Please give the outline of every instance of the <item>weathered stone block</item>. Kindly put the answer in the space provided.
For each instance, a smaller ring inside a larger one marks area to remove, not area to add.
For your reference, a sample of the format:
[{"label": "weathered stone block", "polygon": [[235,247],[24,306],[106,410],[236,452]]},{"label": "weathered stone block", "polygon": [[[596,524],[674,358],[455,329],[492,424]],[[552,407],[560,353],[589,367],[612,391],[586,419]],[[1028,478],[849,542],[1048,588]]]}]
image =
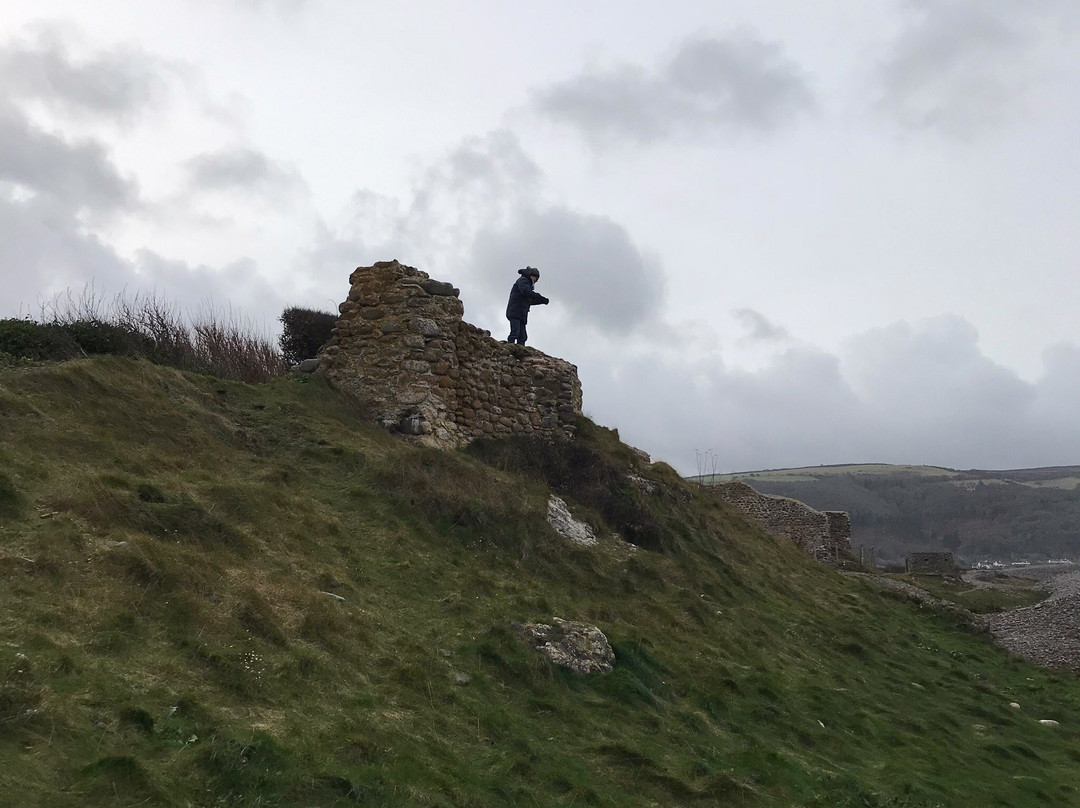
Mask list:
[{"label": "weathered stone block", "polygon": [[438,324],[434,320],[424,317],[414,317],[411,323],[411,329],[425,337],[434,337],[438,336],[440,332]]},{"label": "weathered stone block", "polygon": [[450,296],[457,297],[460,291],[454,287],[451,283],[443,282],[431,279],[421,281],[421,288],[429,294],[435,296]]}]

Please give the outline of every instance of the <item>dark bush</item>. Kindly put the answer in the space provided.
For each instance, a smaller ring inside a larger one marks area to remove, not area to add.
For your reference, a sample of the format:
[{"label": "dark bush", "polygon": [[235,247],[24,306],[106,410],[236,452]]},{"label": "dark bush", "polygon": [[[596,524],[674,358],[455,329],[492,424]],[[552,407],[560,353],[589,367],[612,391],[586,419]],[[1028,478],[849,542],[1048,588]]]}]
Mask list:
[{"label": "dark bush", "polygon": [[60,329],[87,355],[102,354],[125,355],[143,355],[149,346],[149,341],[128,324],[108,322],[96,319],[78,319],[52,326]]},{"label": "dark bush", "polygon": [[37,361],[58,360],[68,359],[80,355],[79,348],[60,327],[24,319],[0,319],[0,353],[5,353],[18,358],[25,358]]},{"label": "dark bush", "polygon": [[284,330],[278,341],[285,360],[293,364],[316,357],[320,349],[330,338],[331,332],[337,321],[337,316],[331,313],[297,307],[291,307],[284,310],[279,318]]}]

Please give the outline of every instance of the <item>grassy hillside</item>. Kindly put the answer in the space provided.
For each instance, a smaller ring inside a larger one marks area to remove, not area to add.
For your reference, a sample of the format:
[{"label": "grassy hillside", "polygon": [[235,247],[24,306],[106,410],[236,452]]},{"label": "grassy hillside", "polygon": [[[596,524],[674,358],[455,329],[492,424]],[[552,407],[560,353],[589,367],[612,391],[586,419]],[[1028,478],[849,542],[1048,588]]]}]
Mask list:
[{"label": "grassy hillside", "polygon": [[883,464],[814,467],[717,475],[716,481],[740,479],[762,492],[794,497],[816,508],[845,510],[852,516],[853,542],[878,547],[878,559],[901,560],[907,552],[926,550],[950,551],[971,562],[981,559],[1030,560],[1053,558],[1080,558],[1080,487],[1080,466],[998,471],[960,471],[927,466],[892,466]]},{"label": "grassy hillside", "polygon": [[[700,488],[687,486],[665,465],[644,466],[613,434],[583,421],[579,446],[552,449],[519,440],[451,453],[412,448],[369,426],[356,405],[309,377],[247,386],[115,357],[0,370],[0,806],[321,806],[354,804],[400,806],[1071,806],[1080,801],[1080,682],[1009,658],[953,615],[928,610],[812,563],[792,546],[763,535]],[[595,623],[612,639],[618,663],[608,676],[579,677],[554,667],[516,640],[509,623],[555,616]],[[544,521],[550,484],[601,532],[596,548],[571,546]],[[625,481],[630,468],[661,486],[647,495]],[[636,552],[612,535],[613,529],[642,546]]]}]

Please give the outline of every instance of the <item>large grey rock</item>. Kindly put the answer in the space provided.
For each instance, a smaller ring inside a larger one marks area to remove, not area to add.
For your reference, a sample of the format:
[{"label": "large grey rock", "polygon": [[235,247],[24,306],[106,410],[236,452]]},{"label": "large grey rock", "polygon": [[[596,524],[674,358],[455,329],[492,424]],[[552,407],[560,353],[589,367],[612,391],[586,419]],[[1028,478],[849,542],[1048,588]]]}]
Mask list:
[{"label": "large grey rock", "polygon": [[607,673],[612,670],[615,660],[615,655],[606,637],[599,628],[582,622],[567,621],[554,617],[551,624],[514,622],[511,627],[528,645],[548,657],[553,663],[579,674]]},{"label": "large grey rock", "polygon": [[565,502],[558,497],[552,496],[548,500],[547,515],[549,523],[560,535],[582,545],[590,546],[597,543],[597,539],[591,528],[585,523],[575,519],[570,512]]},{"label": "large grey rock", "polygon": [[301,361],[297,366],[298,370],[303,373],[312,373],[318,369],[321,363],[320,358],[310,358]]}]

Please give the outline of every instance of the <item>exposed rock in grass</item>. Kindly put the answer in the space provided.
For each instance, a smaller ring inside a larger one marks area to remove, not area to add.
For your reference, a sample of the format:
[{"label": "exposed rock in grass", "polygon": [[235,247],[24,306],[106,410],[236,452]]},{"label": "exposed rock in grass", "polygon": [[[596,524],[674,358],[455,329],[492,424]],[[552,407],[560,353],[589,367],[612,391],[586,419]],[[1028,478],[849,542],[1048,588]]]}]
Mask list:
[{"label": "exposed rock in grass", "polygon": [[600,629],[585,623],[573,621],[565,621],[555,617],[552,624],[514,622],[511,627],[532,647],[547,656],[553,663],[579,674],[606,673],[612,670],[616,658],[606,637]]},{"label": "exposed rock in grass", "polygon": [[642,493],[650,495],[655,494],[659,491],[660,487],[659,483],[637,474],[631,473],[627,476],[627,480],[634,489]]},{"label": "exposed rock in grass", "polygon": [[548,502],[547,514],[549,523],[562,536],[578,543],[588,546],[596,544],[597,539],[591,528],[585,523],[575,519],[570,512],[567,505],[560,497],[551,496]]},{"label": "exposed rock in grass", "polygon": [[461,671],[455,669],[451,669],[449,676],[451,683],[457,686],[464,686],[469,684],[472,678],[467,674]]}]

